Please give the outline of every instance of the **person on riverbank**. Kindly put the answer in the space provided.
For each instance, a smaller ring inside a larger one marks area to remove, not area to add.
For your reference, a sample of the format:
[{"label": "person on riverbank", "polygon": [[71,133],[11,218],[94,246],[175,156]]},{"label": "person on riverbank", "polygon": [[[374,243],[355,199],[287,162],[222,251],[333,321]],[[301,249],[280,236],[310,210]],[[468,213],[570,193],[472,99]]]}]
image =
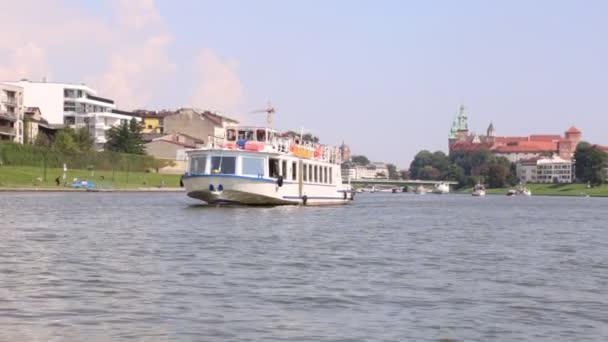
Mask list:
[{"label": "person on riverbank", "polygon": [[57,186],[61,185],[60,184],[60,178],[58,175],[55,180]]}]

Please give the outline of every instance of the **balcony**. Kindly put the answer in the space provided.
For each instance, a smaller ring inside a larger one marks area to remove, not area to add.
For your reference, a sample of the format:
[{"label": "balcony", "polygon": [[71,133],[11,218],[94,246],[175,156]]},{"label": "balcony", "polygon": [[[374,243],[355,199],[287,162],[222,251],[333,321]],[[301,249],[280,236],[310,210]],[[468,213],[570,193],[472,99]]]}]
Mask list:
[{"label": "balcony", "polygon": [[7,120],[13,122],[17,121],[17,113],[5,111],[0,111],[0,120]]},{"label": "balcony", "polygon": [[5,126],[0,126],[0,135],[6,135],[13,136],[15,135],[15,131],[13,127]]},{"label": "balcony", "polygon": [[18,106],[18,103],[17,98],[13,97],[8,97],[4,99],[3,98],[2,102],[7,105],[12,106]]}]

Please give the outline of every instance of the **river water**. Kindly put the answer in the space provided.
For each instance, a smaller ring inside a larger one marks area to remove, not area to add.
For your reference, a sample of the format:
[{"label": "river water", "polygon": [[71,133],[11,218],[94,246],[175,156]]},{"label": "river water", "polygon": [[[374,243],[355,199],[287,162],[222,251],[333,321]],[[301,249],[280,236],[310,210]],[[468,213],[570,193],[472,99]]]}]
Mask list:
[{"label": "river water", "polygon": [[360,194],[352,205],[337,207],[220,208],[203,206],[179,193],[114,194],[110,193],[0,194],[0,341],[419,341],[604,341],[608,339],[608,203],[607,199],[491,196],[482,199],[461,195]]}]

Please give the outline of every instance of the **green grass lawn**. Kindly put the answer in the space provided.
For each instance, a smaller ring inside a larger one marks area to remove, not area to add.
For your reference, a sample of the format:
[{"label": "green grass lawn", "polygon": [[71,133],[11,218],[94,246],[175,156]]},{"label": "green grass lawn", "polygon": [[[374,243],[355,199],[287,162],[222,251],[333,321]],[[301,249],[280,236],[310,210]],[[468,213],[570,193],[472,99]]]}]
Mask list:
[{"label": "green grass lawn", "polygon": [[[68,170],[66,177],[68,186],[71,184],[74,178],[95,182],[98,188],[115,189],[132,189],[146,187],[159,187],[162,183],[164,187],[180,187],[179,183],[180,175],[174,175],[139,172],[122,172],[116,171],[113,176],[112,171],[96,170],[93,172],[86,170]],[[42,167],[17,166],[0,166],[0,188],[38,187],[51,188],[57,188],[55,180],[57,176],[62,181],[63,170],[58,168],[48,168],[46,172],[46,178],[42,181],[37,180],[44,178],[44,171]]]},{"label": "green grass lawn", "polygon": [[[586,184],[528,184],[525,186],[529,188],[533,195],[560,196],[579,196],[583,195],[596,196],[608,196],[608,185],[605,185],[588,188]],[[501,189],[491,189],[487,190],[487,194],[506,194],[508,189],[505,188]]]}]

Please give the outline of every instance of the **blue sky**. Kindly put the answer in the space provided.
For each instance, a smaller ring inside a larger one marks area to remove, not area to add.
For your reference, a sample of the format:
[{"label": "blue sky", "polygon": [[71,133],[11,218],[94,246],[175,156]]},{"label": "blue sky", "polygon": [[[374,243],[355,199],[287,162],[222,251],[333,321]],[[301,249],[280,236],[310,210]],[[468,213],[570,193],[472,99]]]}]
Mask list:
[{"label": "blue sky", "polygon": [[[0,77],[18,69],[31,78],[43,73],[57,81],[86,82],[126,107],[169,108],[194,105],[223,111],[248,123],[264,123],[264,117],[247,113],[263,107],[269,99],[277,109],[276,126],[282,129],[309,129],[327,143],[338,144],[343,140],[357,153],[406,168],[418,149],[447,150],[447,132],[460,103],[468,108],[471,129],[482,133],[492,120],[499,135],[525,135],[533,133],[561,133],[573,124],[582,130],[585,139],[598,143],[608,143],[606,135],[605,94],[608,84],[608,50],[604,39],[608,35],[607,2],[601,1],[276,1],[180,1],[151,0],[98,2],[69,0],[48,7],[47,17],[25,29],[24,39],[3,53],[21,51],[44,69],[18,65],[29,58],[0,59]],[[66,42],[40,33],[51,27],[68,26],[67,33],[80,25],[88,26],[87,35]],[[2,4],[0,14],[9,7],[24,4]],[[76,16],[82,20],[65,26]]]}]

